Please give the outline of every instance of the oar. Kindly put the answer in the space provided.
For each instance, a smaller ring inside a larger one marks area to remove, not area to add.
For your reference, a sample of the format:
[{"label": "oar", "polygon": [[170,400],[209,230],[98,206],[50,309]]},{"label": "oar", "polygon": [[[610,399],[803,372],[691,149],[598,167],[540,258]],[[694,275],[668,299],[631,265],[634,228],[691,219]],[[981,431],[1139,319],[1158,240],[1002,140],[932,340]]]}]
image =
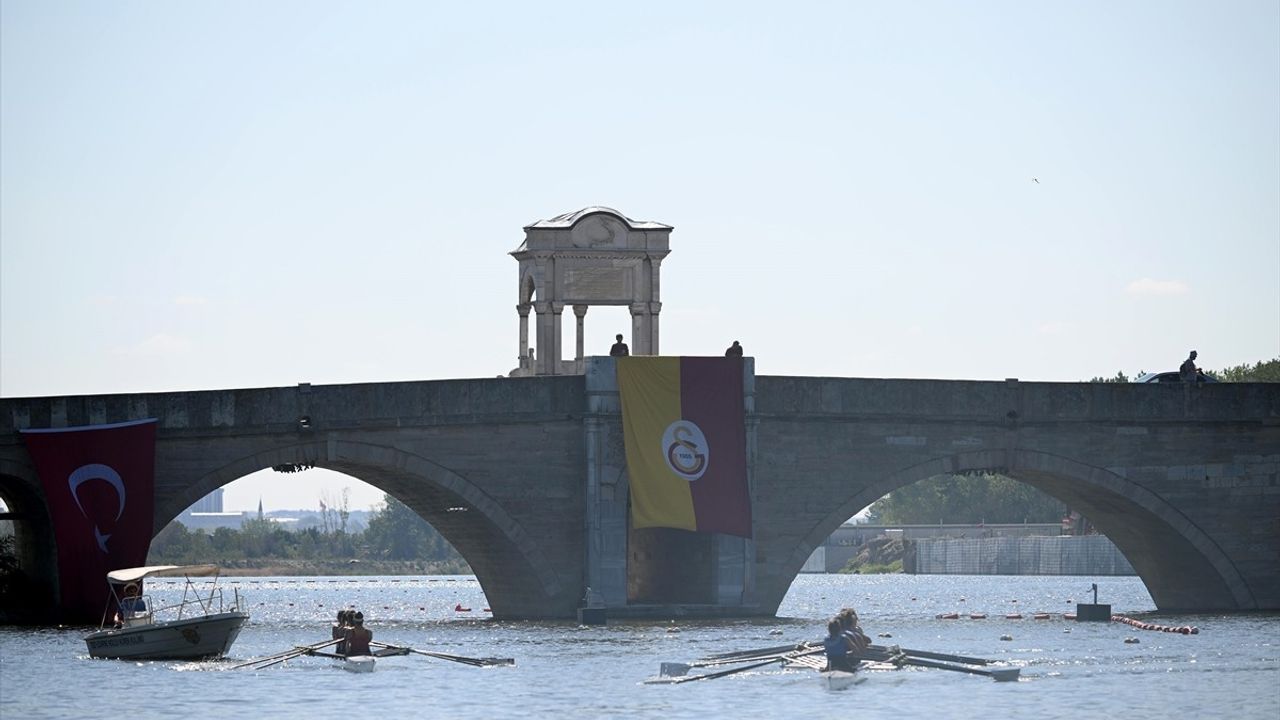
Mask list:
[{"label": "oar", "polygon": [[970,664],[987,665],[995,661],[979,658],[909,649],[892,646],[869,645],[867,649],[871,651],[884,652],[890,654],[900,652],[912,657],[916,657],[937,660]]},{"label": "oar", "polygon": [[899,664],[946,670],[989,677],[997,681],[1016,681],[1020,674],[1020,668],[1007,668],[988,670],[939,662],[902,655],[895,656],[876,652],[878,653],[861,653],[853,656],[861,660],[878,661],[890,661]]},{"label": "oar", "polygon": [[989,677],[997,681],[1015,681],[1019,679],[1020,668],[1007,668],[988,670],[960,665],[955,665],[928,660],[908,657],[903,664],[953,671]]},{"label": "oar", "polygon": [[[794,650],[820,647],[821,643],[807,642],[752,650],[746,650],[706,656],[694,662],[693,666],[720,664],[728,662],[747,662],[759,657],[761,658]],[[910,656],[943,661],[983,665],[991,664],[993,661],[986,659],[889,646],[869,645],[868,650],[890,653],[900,652]]]},{"label": "oar", "polygon": [[342,660],[346,660],[349,656],[341,654],[324,652],[319,650],[309,650],[301,654],[309,656],[323,657]]},{"label": "oar", "polygon": [[697,667],[711,667],[721,665],[770,660],[786,660],[818,654],[824,652],[824,648],[806,649],[796,649],[796,646],[787,646],[793,648],[788,652],[765,653],[734,658],[701,659],[690,663],[666,662],[660,664],[660,676],[683,676],[691,669]]},{"label": "oar", "polygon": [[293,654],[287,654],[259,665],[253,670],[260,670],[275,664],[315,652],[317,650],[307,647],[297,649]]},{"label": "oar", "polygon": [[759,656],[772,655],[783,653],[800,649],[804,649],[808,647],[808,643],[791,644],[753,650],[746,650],[712,655],[700,658],[698,662],[707,661],[715,661],[730,660],[736,658],[750,658]]},{"label": "oar", "polygon": [[293,649],[272,655],[262,657],[235,665],[230,669],[237,669],[270,661],[265,667],[276,662],[305,654],[309,651],[317,650],[340,643],[343,639],[336,639],[330,641],[307,646],[297,646]]},{"label": "oar", "polygon": [[781,658],[771,658],[771,659],[756,663],[708,674],[691,675],[683,677],[650,679],[645,681],[646,684],[675,684],[722,677],[761,667],[779,662]]},{"label": "oar", "polygon": [[405,648],[372,641],[371,645],[389,649],[406,650],[412,653],[434,658],[452,661],[479,667],[505,665],[514,665],[516,661],[512,658],[498,658],[494,657],[474,658],[421,650],[413,648]]}]

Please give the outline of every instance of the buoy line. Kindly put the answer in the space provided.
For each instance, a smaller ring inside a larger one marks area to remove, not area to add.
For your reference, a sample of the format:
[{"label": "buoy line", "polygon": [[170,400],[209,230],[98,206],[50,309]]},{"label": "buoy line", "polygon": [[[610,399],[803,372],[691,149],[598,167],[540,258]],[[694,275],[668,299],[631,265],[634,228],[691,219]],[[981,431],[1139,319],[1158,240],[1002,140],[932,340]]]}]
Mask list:
[{"label": "buoy line", "polygon": [[1169,626],[1152,623],[1147,623],[1122,615],[1112,615],[1110,619],[1114,622],[1121,622],[1142,630],[1169,632],[1187,635],[1199,634],[1199,628],[1195,626]]}]

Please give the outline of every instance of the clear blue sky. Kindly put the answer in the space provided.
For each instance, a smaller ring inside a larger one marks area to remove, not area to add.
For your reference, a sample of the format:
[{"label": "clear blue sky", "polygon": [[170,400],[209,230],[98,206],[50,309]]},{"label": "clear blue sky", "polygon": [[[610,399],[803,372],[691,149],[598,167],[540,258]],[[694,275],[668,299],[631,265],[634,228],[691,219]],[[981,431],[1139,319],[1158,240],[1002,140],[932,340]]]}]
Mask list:
[{"label": "clear blue sky", "polygon": [[[597,203],[675,226],[663,275],[662,349],[665,354],[717,354],[738,338],[764,374],[1075,381],[1122,371],[1174,369],[1192,347],[1209,370],[1280,356],[1280,2],[631,3],[211,2],[64,2],[5,0],[0,5],[0,395],[14,396],[156,391],[496,376],[516,366],[516,249],[529,222]],[[625,309],[593,308],[587,316],[588,347],[603,355],[615,332],[628,332]],[[318,493],[309,482],[298,502],[313,507]]]}]

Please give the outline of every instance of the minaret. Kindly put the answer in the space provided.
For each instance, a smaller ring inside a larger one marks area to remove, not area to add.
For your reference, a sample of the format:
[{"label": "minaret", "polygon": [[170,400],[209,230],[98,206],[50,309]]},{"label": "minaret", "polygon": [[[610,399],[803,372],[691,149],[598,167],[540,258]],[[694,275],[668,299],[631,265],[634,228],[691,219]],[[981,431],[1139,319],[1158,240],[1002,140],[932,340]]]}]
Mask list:
[{"label": "minaret", "polygon": [[258,508],[258,520],[264,520],[263,505],[262,500],[260,496]]}]

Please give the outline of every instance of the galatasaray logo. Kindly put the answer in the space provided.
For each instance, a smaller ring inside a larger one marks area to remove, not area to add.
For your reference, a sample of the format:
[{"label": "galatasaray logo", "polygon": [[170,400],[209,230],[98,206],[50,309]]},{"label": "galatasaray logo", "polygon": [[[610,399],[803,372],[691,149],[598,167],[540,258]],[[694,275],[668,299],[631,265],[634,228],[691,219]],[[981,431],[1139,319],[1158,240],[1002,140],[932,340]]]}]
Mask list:
[{"label": "galatasaray logo", "polygon": [[663,435],[662,444],[664,457],[671,470],[688,481],[694,481],[701,477],[707,468],[709,460],[709,450],[705,436],[701,430],[695,423],[685,420],[678,420],[667,427]]}]

